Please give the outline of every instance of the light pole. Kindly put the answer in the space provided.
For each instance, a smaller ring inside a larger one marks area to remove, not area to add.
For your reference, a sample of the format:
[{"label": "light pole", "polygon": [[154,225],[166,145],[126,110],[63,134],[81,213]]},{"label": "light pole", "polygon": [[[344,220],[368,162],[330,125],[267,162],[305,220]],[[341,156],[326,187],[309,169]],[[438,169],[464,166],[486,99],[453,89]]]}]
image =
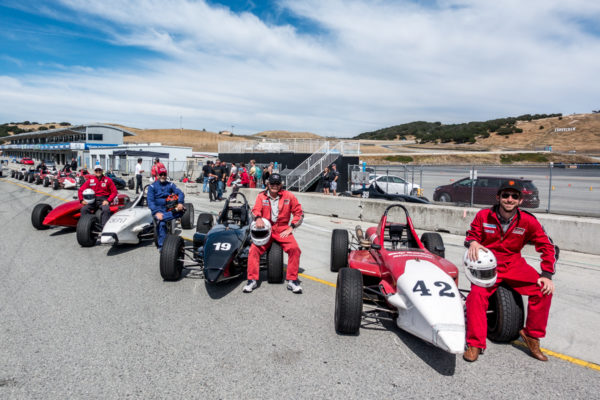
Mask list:
[{"label": "light pole", "polygon": [[231,125],[231,134],[233,134],[234,125]]}]

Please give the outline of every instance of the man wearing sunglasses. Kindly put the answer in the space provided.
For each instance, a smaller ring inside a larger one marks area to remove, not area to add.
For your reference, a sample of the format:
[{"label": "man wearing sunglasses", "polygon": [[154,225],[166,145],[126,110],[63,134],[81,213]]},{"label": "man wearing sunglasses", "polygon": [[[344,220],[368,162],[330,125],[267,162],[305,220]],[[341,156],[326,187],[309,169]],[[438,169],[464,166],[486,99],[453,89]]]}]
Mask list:
[{"label": "man wearing sunglasses", "polygon": [[[151,210],[153,216],[156,220],[157,224],[157,246],[159,251],[161,251],[167,232],[166,222],[182,217],[184,213],[184,194],[174,183],[167,181],[167,170],[163,167],[157,168],[157,180],[148,187],[147,194],[147,200],[148,206]],[[175,198],[171,195],[177,195],[176,205],[173,208],[166,198]]]},{"label": "man wearing sunglasses", "polygon": [[[554,286],[551,278],[555,272],[556,250],[551,240],[535,217],[531,214],[518,208],[523,201],[522,194],[523,188],[519,181],[509,180],[502,183],[497,195],[498,204],[489,209],[483,209],[477,213],[466,236],[465,245],[468,249],[468,258],[474,261],[478,259],[478,250],[491,251],[497,259],[497,279],[494,285],[486,288],[472,284],[466,303],[467,330],[466,335],[467,349],[463,355],[464,360],[474,362],[486,347],[487,323],[486,313],[490,297],[501,283],[507,284],[522,295],[528,296],[527,320],[523,329],[519,332],[533,357],[541,361],[547,361],[547,357],[540,350],[539,339],[545,336],[548,317]],[[521,254],[522,247],[531,242],[541,255],[541,274],[528,264]]]},{"label": "man wearing sunglasses", "polygon": [[268,188],[258,195],[251,214],[256,222],[256,228],[264,228],[262,217],[270,221],[272,227],[271,238],[267,244],[262,246],[251,245],[248,258],[248,267],[247,271],[248,279],[247,285],[243,287],[243,292],[250,293],[256,288],[259,277],[259,270],[260,256],[268,250],[274,240],[280,244],[282,248],[288,255],[288,262],[286,276],[288,281],[287,288],[296,294],[303,293],[298,278],[299,262],[301,251],[293,235],[293,230],[302,224],[303,212],[300,204],[295,196],[290,192],[282,189],[282,180],[280,174],[274,173],[268,177]]}]

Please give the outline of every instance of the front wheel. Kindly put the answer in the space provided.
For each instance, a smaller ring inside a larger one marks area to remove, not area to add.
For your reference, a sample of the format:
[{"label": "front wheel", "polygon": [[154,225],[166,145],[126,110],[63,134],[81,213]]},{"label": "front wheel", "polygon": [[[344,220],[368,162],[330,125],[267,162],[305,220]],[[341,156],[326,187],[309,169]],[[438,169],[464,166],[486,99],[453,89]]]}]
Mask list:
[{"label": "front wheel", "polygon": [[135,185],[134,178],[130,178],[128,181],[128,188],[131,190],[135,189]]},{"label": "front wheel", "polygon": [[45,177],[43,181],[43,185],[44,187],[48,187],[50,184],[50,179],[47,177]]},{"label": "front wheel", "polygon": [[363,284],[362,275],[359,270],[348,268],[344,268],[339,271],[337,280],[336,295],[334,324],[336,332],[343,334],[357,334],[359,330],[362,316],[362,304]]},{"label": "front wheel", "polygon": [[509,342],[519,337],[519,330],[523,327],[524,321],[524,310],[522,297],[516,291],[504,286],[499,286],[496,291],[490,298],[487,317],[488,325],[488,338],[493,341],[500,342]]},{"label": "front wheel", "polygon": [[182,217],[181,218],[181,224],[183,229],[193,229],[194,225],[194,207],[192,203],[185,203],[184,206],[185,207],[185,211]]},{"label": "front wheel", "polygon": [[330,264],[330,270],[333,272],[338,272],[342,268],[348,267],[348,254],[349,250],[348,237],[348,231],[344,229],[334,229],[332,233],[331,243]]},{"label": "front wheel", "polygon": [[83,247],[91,247],[95,245],[98,237],[101,233],[102,229],[98,217],[94,214],[86,214],[81,216],[77,224],[76,233],[77,240],[79,244]]},{"label": "front wheel", "polygon": [[276,242],[272,242],[272,244],[268,252],[267,257],[267,273],[268,283],[282,283],[284,278],[283,271],[283,250],[280,244]]},{"label": "front wheel", "polygon": [[209,232],[212,227],[214,223],[214,219],[212,214],[208,213],[200,213],[197,220],[196,225],[196,232],[205,234]]},{"label": "front wheel", "polygon": [[451,202],[452,200],[449,194],[445,193],[442,193],[439,198],[439,201],[442,202]]},{"label": "front wheel", "polygon": [[43,204],[37,204],[34,208],[32,212],[31,218],[32,224],[37,230],[44,230],[49,228],[48,226],[43,224],[43,222],[46,217],[52,209],[51,205],[42,203]]},{"label": "front wheel", "polygon": [[421,237],[421,241],[427,250],[432,253],[442,258],[445,258],[445,249],[441,235],[439,233],[431,232],[425,232]]},{"label": "front wheel", "polygon": [[57,190],[61,187],[60,186],[58,179],[55,178],[52,183],[53,190]]},{"label": "front wheel", "polygon": [[183,239],[179,236],[169,234],[165,238],[160,256],[160,274],[164,281],[175,281],[180,279],[182,274],[184,253],[185,251]]}]

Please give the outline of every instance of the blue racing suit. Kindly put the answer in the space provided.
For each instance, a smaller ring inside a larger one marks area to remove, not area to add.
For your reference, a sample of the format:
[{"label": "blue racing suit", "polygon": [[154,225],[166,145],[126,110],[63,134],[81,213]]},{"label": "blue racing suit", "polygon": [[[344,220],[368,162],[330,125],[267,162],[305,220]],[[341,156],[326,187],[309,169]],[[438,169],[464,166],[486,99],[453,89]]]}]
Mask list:
[{"label": "blue racing suit", "polygon": [[184,212],[175,211],[175,210],[167,212],[166,209],[166,199],[169,195],[174,194],[178,195],[178,204],[184,204],[184,194],[174,183],[166,181],[162,183],[158,180],[149,186],[147,193],[148,206],[151,210],[153,217],[160,211],[163,215],[163,220],[156,220],[157,224],[157,244],[159,249],[161,249],[167,233],[166,223],[171,220],[179,218],[183,216]]}]

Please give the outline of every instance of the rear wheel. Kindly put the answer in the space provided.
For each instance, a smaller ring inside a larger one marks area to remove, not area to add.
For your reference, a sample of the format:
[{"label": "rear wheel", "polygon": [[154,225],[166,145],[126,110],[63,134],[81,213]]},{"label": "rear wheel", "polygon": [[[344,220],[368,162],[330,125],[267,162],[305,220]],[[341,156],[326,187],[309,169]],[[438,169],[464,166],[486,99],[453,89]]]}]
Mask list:
[{"label": "rear wheel", "polygon": [[442,193],[439,198],[439,201],[442,202],[451,202],[452,200],[449,194],[445,193]]},{"label": "rear wheel", "polygon": [[169,234],[165,238],[160,256],[160,274],[164,281],[175,281],[180,279],[183,270],[184,246],[184,240],[179,236]]},{"label": "rear wheel", "polygon": [[432,253],[440,257],[445,258],[445,249],[442,237],[438,233],[432,232],[425,232],[421,237],[421,241],[427,250]]},{"label": "rear wheel", "polygon": [[44,187],[48,187],[50,185],[50,181],[48,177],[45,177],[43,181],[43,185]]},{"label": "rear wheel", "polygon": [[342,268],[338,274],[336,291],[335,314],[334,322],[336,331],[341,334],[354,334],[358,333],[360,326],[362,314],[362,308],[363,304],[362,299],[363,287],[362,274],[358,270],[350,268]]},{"label": "rear wheel", "polygon": [[519,330],[523,327],[524,321],[524,310],[522,298],[516,291],[504,286],[499,286],[496,291],[490,298],[487,317],[488,327],[488,338],[493,341],[500,342],[509,342],[519,337]]},{"label": "rear wheel", "polygon": [[13,170],[11,170],[11,178],[14,178],[15,176],[15,171]]},{"label": "rear wheel", "polygon": [[128,188],[131,190],[135,189],[135,185],[134,178],[130,178],[128,181]]},{"label": "rear wheel", "polygon": [[34,208],[32,212],[31,219],[32,224],[36,229],[40,230],[44,230],[50,228],[42,223],[46,217],[52,209],[51,205],[42,203],[43,204],[37,204]]},{"label": "rear wheel", "polygon": [[23,180],[24,178],[24,174],[23,172],[19,172],[18,175],[18,180]]},{"label": "rear wheel", "polygon": [[33,173],[29,173],[28,178],[28,180],[27,180],[29,183],[33,183],[35,178],[34,174]]},{"label": "rear wheel", "polygon": [[196,227],[196,232],[205,234],[209,232],[212,227],[214,223],[214,219],[212,214],[208,213],[200,213],[197,220]]},{"label": "rear wheel", "polygon": [[348,238],[348,234],[347,230],[343,229],[334,229],[332,233],[331,243],[330,264],[330,270],[333,272],[338,272],[342,268],[348,267],[348,253],[349,249]]},{"label": "rear wheel", "polygon": [[97,239],[101,232],[101,226],[99,220],[95,214],[86,214],[81,216],[77,224],[76,233],[78,243],[83,247],[91,247],[95,245]]},{"label": "rear wheel", "polygon": [[38,175],[35,180],[35,184],[38,185],[42,184],[43,181],[41,177]]},{"label": "rear wheel", "polygon": [[60,185],[58,179],[54,179],[52,183],[52,186],[54,190],[58,190],[60,187]]},{"label": "rear wheel", "polygon": [[283,250],[280,244],[276,242],[272,242],[272,244],[268,252],[267,259],[267,273],[268,283],[282,283],[284,278],[283,271]]},{"label": "rear wheel", "polygon": [[192,203],[184,203],[185,211],[181,219],[182,228],[185,229],[193,229],[194,219],[194,207]]}]

